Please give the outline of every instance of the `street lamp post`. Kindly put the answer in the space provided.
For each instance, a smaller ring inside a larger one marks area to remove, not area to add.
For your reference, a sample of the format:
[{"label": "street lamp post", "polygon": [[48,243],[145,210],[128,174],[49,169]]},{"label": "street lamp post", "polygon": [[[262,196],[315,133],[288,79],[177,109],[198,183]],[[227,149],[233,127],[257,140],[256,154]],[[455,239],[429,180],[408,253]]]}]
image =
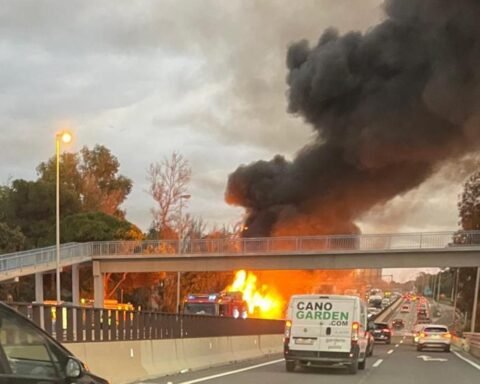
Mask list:
[{"label": "street lamp post", "polygon": [[[178,237],[179,238],[178,245],[178,252],[179,256],[182,252],[183,240],[183,234],[182,215],[183,199],[187,200],[191,198],[191,195],[187,194],[184,194],[180,196],[179,216],[179,220]],[[177,294],[176,301],[177,313],[180,313],[180,291],[181,273],[179,270],[177,273]]]},{"label": "street lamp post", "polygon": [[61,301],[61,294],[60,271],[60,148],[61,142],[68,143],[71,141],[72,137],[70,133],[66,131],[56,133],[56,300],[58,305]]}]

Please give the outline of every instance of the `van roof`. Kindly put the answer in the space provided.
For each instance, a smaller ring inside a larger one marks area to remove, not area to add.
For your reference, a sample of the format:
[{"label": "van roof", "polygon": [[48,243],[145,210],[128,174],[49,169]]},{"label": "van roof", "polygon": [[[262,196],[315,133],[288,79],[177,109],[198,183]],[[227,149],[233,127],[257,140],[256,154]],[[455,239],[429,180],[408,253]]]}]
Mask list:
[{"label": "van roof", "polygon": [[344,299],[345,300],[352,300],[352,299],[356,300],[360,300],[361,299],[357,296],[351,295],[344,295],[324,294],[319,293],[317,294],[305,294],[293,295],[291,296],[291,300],[296,299],[307,299],[320,298],[324,298],[340,300]]}]

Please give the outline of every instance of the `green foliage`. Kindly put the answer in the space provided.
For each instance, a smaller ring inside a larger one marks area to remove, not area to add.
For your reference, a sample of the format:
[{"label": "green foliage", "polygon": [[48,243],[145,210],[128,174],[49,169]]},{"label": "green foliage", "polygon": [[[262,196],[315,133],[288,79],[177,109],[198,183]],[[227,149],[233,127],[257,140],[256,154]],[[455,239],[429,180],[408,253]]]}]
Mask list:
[{"label": "green foliage", "polygon": [[460,224],[464,230],[480,230],[480,172],[475,172],[465,183],[463,192],[458,203],[459,214],[460,218]]},{"label": "green foliage", "polygon": [[[12,227],[19,227],[21,231],[27,238],[27,247],[39,247],[53,244],[55,237],[55,184],[42,181],[28,181],[19,179],[13,181],[11,187],[4,191],[4,202],[2,205],[2,215],[6,223]],[[80,202],[76,194],[67,188],[61,188],[60,211],[62,217],[76,213],[80,211]]]},{"label": "green foliage", "polygon": [[61,223],[61,234],[62,242],[80,242],[97,241],[120,240],[140,240],[143,236],[141,230],[133,224],[125,220],[99,212],[91,212],[89,213],[79,213],[65,218]]},{"label": "green foliage", "polygon": [[26,242],[26,238],[18,227],[14,228],[9,227],[6,223],[0,223],[0,253],[7,253],[19,251],[23,250]]},{"label": "green foliage", "polygon": [[[132,187],[132,181],[124,176],[118,174],[120,165],[118,159],[112,155],[109,149],[104,146],[97,145],[91,150],[84,146],[78,154],[62,154],[60,162],[60,166],[61,182],[79,196],[82,205],[81,210],[87,212],[100,211],[112,216],[124,217],[124,212],[119,208],[130,192]],[[55,183],[56,171],[56,159],[53,157],[46,162],[41,163],[37,168],[40,180],[51,183]]]}]

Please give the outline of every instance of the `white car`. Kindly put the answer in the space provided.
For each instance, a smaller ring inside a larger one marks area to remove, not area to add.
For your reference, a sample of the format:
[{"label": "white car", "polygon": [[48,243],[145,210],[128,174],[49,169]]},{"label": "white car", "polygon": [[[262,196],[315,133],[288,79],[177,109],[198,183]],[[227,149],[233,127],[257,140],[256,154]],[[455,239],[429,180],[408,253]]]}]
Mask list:
[{"label": "white car", "polygon": [[451,335],[449,331],[447,326],[441,325],[429,324],[425,324],[419,334],[417,344],[417,350],[420,351],[425,348],[441,348],[448,352],[450,351],[451,339]]},{"label": "white car", "polygon": [[403,305],[402,304],[401,311],[399,312],[404,313],[409,313],[410,311],[410,306],[407,304]]}]

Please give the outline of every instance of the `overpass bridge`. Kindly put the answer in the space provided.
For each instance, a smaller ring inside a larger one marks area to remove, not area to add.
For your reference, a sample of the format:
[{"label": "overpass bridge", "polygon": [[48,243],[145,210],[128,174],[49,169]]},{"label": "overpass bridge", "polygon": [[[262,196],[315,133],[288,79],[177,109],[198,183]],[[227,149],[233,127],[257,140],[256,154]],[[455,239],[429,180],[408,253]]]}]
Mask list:
[{"label": "overpass bridge", "polygon": [[[317,236],[297,237],[244,238],[207,239],[182,241],[174,240],[88,242],[63,244],[60,251],[61,266],[72,266],[74,304],[78,304],[78,265],[89,261],[93,266],[95,305],[99,307],[103,306],[103,274],[113,272],[197,271],[223,271],[241,269],[268,270],[346,269],[444,267],[480,267],[480,231],[450,231],[444,232]],[[43,301],[43,282],[42,273],[56,269],[56,252],[54,246],[0,256],[0,281],[31,274],[36,276],[36,301]]]}]

